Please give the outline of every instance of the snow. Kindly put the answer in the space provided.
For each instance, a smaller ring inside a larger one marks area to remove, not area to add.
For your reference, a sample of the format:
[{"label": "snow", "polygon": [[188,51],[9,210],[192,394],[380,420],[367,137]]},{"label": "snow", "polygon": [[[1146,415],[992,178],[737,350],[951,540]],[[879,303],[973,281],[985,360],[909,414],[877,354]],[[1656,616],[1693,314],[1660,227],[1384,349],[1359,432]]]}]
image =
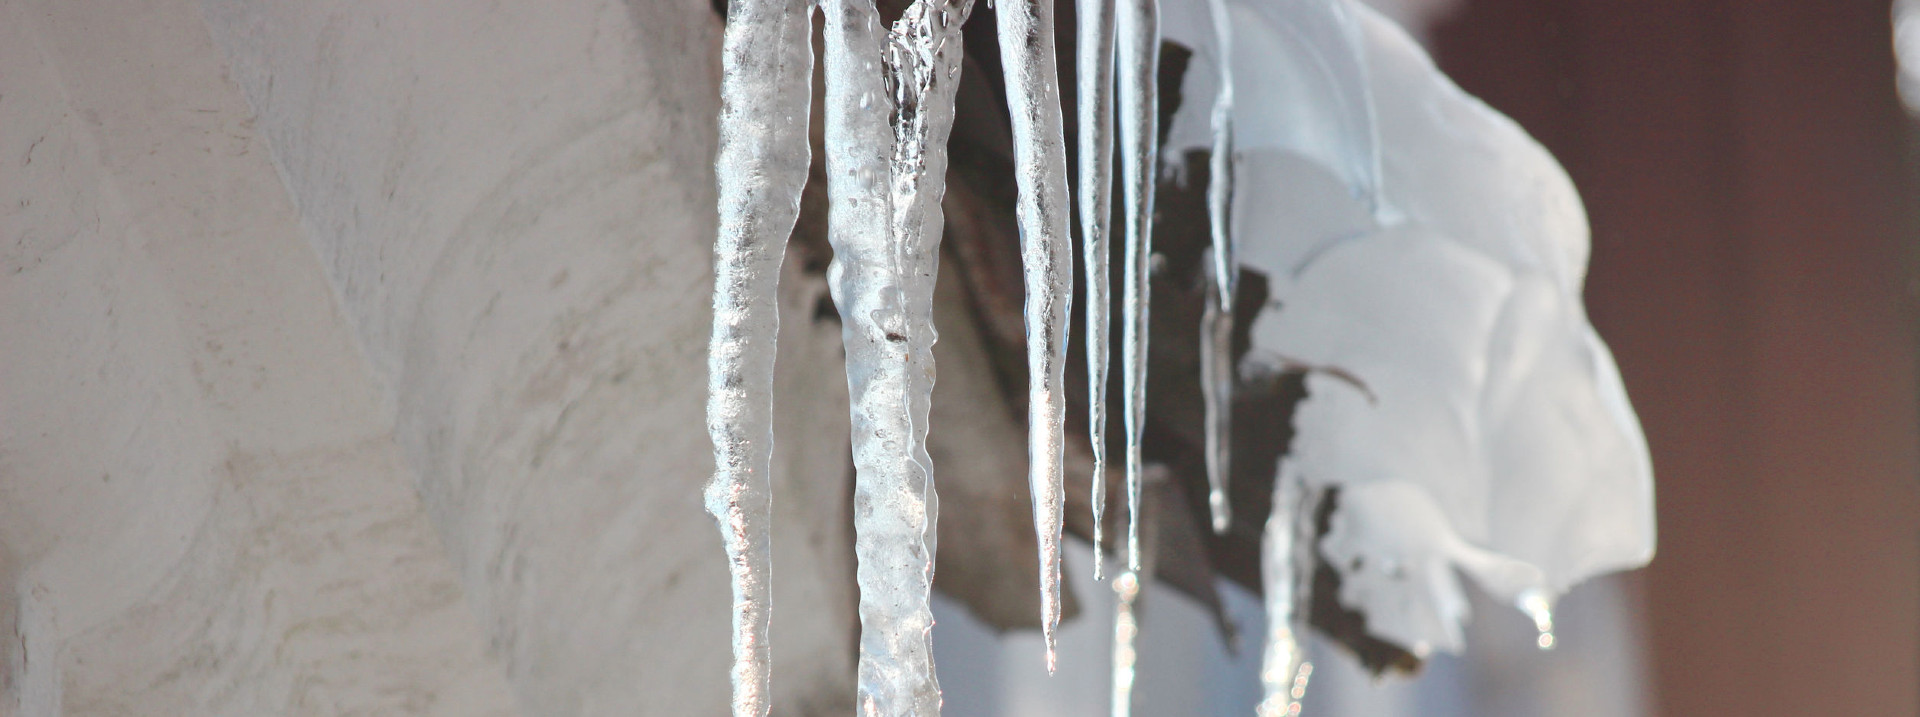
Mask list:
[{"label": "snow", "polygon": [[[1228,1],[1234,29],[1236,173],[1234,218],[1241,263],[1268,276],[1273,301],[1252,327],[1253,347],[1241,371],[1307,370],[1309,395],[1295,413],[1296,440],[1281,470],[1315,488],[1341,486],[1339,505],[1321,552],[1342,574],[1341,602],[1366,613],[1373,634],[1413,648],[1459,650],[1467,604],[1455,571],[1463,571],[1499,600],[1529,610],[1546,637],[1552,600],[1587,577],[1644,564],[1654,549],[1651,472],[1645,444],[1610,356],[1579,304],[1589,238],[1578,196],[1557,163],[1516,125],[1455,88],[1403,31],[1364,6],[1328,0]],[[1201,146],[1210,139],[1204,109],[1186,108],[1174,119],[1169,153]],[[1191,8],[1169,26],[1169,36],[1204,49],[1214,42]],[[1214,71],[1196,60],[1188,82],[1210,82]]]}]

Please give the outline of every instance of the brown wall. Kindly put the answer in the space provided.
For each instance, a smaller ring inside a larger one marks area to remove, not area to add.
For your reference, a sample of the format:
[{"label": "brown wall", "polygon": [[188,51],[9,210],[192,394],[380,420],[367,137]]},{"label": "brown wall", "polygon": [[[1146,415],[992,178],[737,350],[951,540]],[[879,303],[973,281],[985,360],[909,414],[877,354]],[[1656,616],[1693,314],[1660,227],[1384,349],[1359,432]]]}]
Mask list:
[{"label": "brown wall", "polygon": [[1774,0],[1473,0],[1435,35],[1439,61],[1465,88],[1519,121],[1561,159],[1584,194],[1594,229],[1594,256],[1587,293],[1594,321],[1614,348],[1651,441],[1658,485],[1660,554],[1640,578],[1656,701],[1662,715],[1920,715],[1920,496],[1916,495],[1915,291],[1916,191],[1907,157],[1915,134],[1895,98],[1889,10],[1884,3]]}]

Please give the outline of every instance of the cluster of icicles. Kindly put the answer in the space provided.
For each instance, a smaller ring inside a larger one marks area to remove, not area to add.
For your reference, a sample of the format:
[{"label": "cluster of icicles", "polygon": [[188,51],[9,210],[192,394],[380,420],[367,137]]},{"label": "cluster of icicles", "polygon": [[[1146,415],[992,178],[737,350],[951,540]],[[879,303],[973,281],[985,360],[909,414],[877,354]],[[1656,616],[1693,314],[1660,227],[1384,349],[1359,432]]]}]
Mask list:
[{"label": "cluster of icicles", "polygon": [[[941,200],[962,48],[959,35],[973,0],[917,0],[886,29],[872,0],[818,0],[825,22],[825,130],[832,248],[831,291],[843,319],[852,412],[860,620],[859,705],[865,715],[937,715],[941,699],[932,662],[930,604],[937,502],[925,440],[933,379],[931,303],[942,228]],[[705,501],[722,526],[733,584],[734,715],[767,715],[773,370],[777,329],[776,283],[808,173],[812,14],[816,0],[731,0],[725,37],[718,173],[719,209],[708,423],[718,466]],[[1093,397],[1105,396],[1109,358],[1109,223],[1116,85],[1125,209],[1122,320],[1128,571],[1116,583],[1124,605],[1117,631],[1116,690],[1131,684],[1133,603],[1141,584],[1139,530],[1151,247],[1158,110],[1155,82],[1160,36],[1155,0],[1079,0],[1080,216],[1084,239],[1088,369]],[[1060,546],[1063,520],[1064,374],[1072,283],[1067,177],[1050,0],[1002,0],[996,12],[1014,139],[1028,334],[1030,479],[1039,549],[1042,616],[1050,671],[1060,614]],[[1233,252],[1224,217],[1228,207],[1231,91],[1222,91],[1214,111],[1213,216],[1214,277],[1205,332],[1208,462],[1215,528],[1226,528],[1227,341],[1232,332]],[[1283,614],[1267,650],[1271,693],[1291,697],[1300,653]],[[1096,399],[1091,408],[1094,525],[1103,526],[1106,408]],[[1222,47],[1229,31],[1224,12],[1214,14]],[[1222,62],[1222,87],[1232,87]]]},{"label": "cluster of icicles", "polygon": [[[1343,366],[1314,377],[1294,420],[1306,447],[1282,465],[1261,550],[1267,621],[1261,716],[1297,714],[1311,668],[1303,658],[1305,577],[1313,564],[1311,489],[1346,486],[1320,549],[1342,574],[1341,601],[1368,614],[1370,631],[1424,654],[1430,644],[1453,650],[1465,612],[1455,567],[1535,619],[1542,648],[1552,646],[1550,600],[1589,575],[1644,563],[1652,553],[1650,465],[1616,370],[1577,302],[1586,253],[1585,219],[1564,173],[1517,128],[1449,86],[1403,35],[1358,30],[1343,0],[1280,0],[1293,25],[1273,25],[1224,0],[1171,3],[1170,36],[1211,55],[1212,78],[1187,75],[1188,85],[1213,85],[1208,117],[1211,253],[1201,349],[1209,503],[1215,530],[1225,530],[1237,266],[1258,266],[1294,306],[1254,321],[1254,345],[1288,366]],[[917,0],[888,28],[871,0],[731,0],[725,36],[718,160],[719,208],[708,422],[717,464],[705,501],[722,528],[733,584],[734,715],[768,714],[772,415],[778,276],[808,175],[813,11],[823,12],[831,292],[842,320],[851,404],[860,643],[857,702],[863,715],[938,715],[941,699],[932,661],[930,608],[937,502],[926,443],[933,376],[932,300],[943,221],[941,208],[965,23],[974,0]],[[1116,714],[1124,714],[1131,688],[1137,596],[1146,582],[1139,536],[1151,246],[1159,113],[1156,83],[1162,32],[1159,0],[1078,0],[1079,216],[1083,247],[1095,531],[1105,524],[1106,427],[1112,166],[1117,143],[1123,197],[1122,412],[1128,524],[1113,663]],[[1051,670],[1060,603],[1066,353],[1073,286],[1068,179],[1050,0],[999,0],[995,13],[1011,118],[1026,299],[1029,456],[1047,662]],[[1337,176],[1366,208],[1327,242],[1262,242],[1240,257],[1234,233],[1290,220],[1268,199],[1236,209],[1234,178],[1272,173],[1274,149],[1299,151]],[[1256,111],[1235,111],[1234,57],[1260,80],[1238,89]],[[1379,67],[1358,67],[1359,44],[1381,48]],[[1194,147],[1177,118],[1170,145]],[[1360,366],[1372,385],[1346,379],[1346,366]],[[1234,50],[1236,29],[1259,41]]]}]

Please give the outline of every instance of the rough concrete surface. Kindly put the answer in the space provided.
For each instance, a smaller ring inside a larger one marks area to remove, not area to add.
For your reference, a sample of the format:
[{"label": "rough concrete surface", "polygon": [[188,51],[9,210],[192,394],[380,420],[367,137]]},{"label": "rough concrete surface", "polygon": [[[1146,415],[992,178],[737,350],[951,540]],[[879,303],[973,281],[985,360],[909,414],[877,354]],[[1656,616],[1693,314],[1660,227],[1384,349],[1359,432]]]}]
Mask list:
[{"label": "rough concrete surface", "polygon": [[[719,22],[705,1],[587,0],[511,3],[0,1],[0,587],[6,667],[0,715],[720,715],[726,707],[727,587],[718,537],[698,498],[712,466],[702,418]],[[844,382],[837,325],[807,321],[825,286],[792,269],[783,287],[777,522],[779,613],[776,625],[776,714],[850,711],[854,640]]]}]

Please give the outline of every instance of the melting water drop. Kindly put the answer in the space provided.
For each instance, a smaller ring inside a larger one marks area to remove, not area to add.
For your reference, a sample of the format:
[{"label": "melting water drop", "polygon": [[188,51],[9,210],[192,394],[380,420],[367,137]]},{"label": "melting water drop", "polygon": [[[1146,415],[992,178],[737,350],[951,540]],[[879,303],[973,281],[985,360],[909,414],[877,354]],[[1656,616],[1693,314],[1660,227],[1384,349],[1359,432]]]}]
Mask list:
[{"label": "melting water drop", "polygon": [[[1294,679],[1290,694],[1293,699],[1297,702],[1304,699],[1313,669],[1312,662],[1303,661]],[[1299,710],[1297,703],[1292,711],[1297,714]]]},{"label": "melting water drop", "polygon": [[1534,622],[1538,634],[1536,645],[1542,651],[1552,650],[1556,642],[1554,633],[1553,618],[1551,603],[1544,592],[1536,589],[1523,592],[1517,600],[1516,606]]},{"label": "melting water drop", "polygon": [[1112,648],[1111,717],[1128,717],[1131,712],[1131,699],[1136,676],[1136,641],[1138,634],[1137,608],[1142,586],[1138,572],[1126,571],[1113,581],[1112,585],[1117,598],[1113,650]]}]

